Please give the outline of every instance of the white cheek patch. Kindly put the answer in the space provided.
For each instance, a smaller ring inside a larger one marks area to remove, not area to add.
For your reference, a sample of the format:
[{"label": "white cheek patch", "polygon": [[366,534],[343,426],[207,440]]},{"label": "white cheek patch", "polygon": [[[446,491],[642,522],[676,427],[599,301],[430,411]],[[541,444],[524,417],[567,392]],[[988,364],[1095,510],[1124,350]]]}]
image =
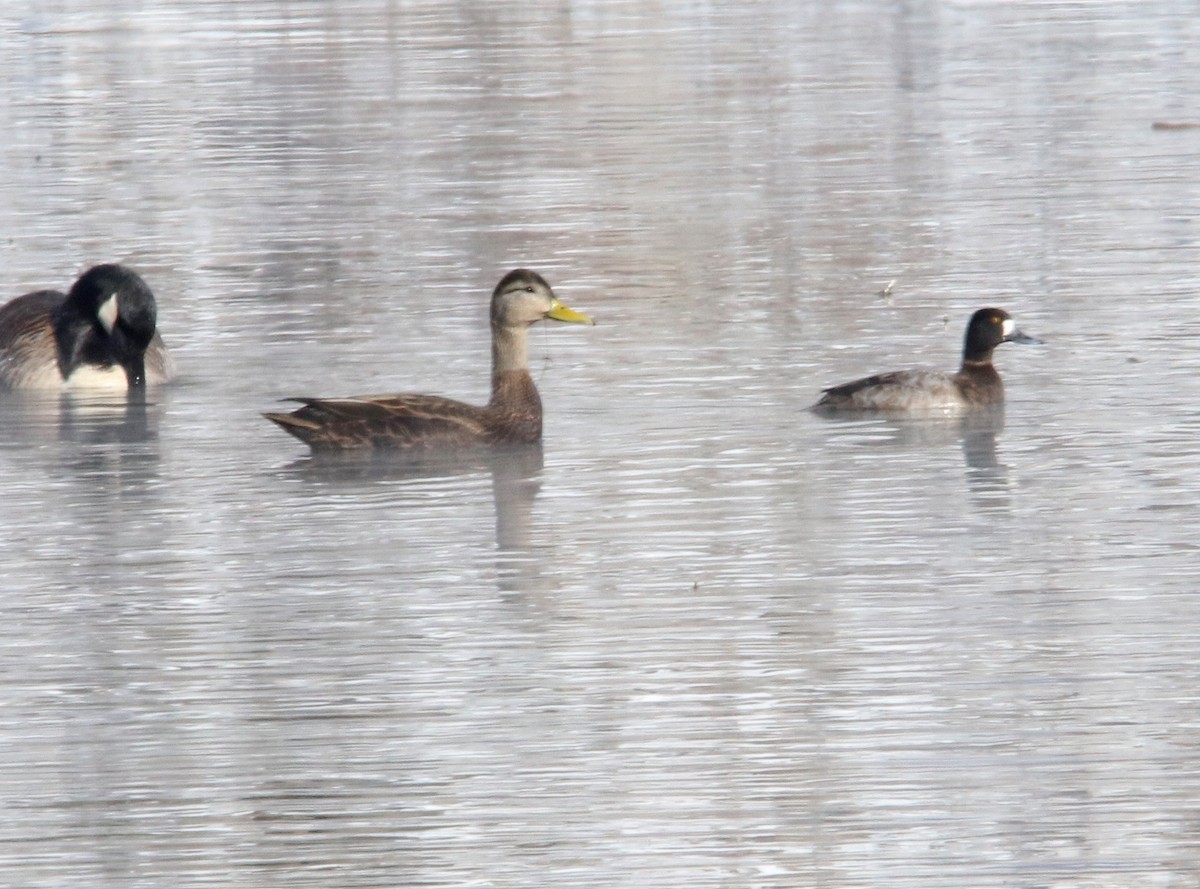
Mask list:
[{"label": "white cheek patch", "polygon": [[98,318],[106,331],[111,332],[118,318],[118,311],[117,294],[113,292],[99,307],[97,313]]},{"label": "white cheek patch", "polygon": [[82,365],[73,372],[64,383],[64,388],[71,390],[77,390],[81,389],[123,392],[128,390],[128,378],[124,369],[118,366],[102,367],[91,365]]},{"label": "white cheek patch", "polygon": [[1011,336],[1016,330],[1015,322],[1011,319],[1005,319],[1002,323],[1002,334],[1005,338]]}]

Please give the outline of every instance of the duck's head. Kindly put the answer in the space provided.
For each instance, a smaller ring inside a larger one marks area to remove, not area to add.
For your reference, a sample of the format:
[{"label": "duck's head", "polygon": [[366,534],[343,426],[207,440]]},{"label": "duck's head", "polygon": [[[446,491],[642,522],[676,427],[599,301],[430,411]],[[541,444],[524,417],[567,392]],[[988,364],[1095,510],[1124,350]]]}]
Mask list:
[{"label": "duck's head", "polygon": [[566,306],[556,297],[548,283],[538,273],[525,269],[516,269],[505,275],[494,290],[491,305],[491,323],[494,328],[523,328],[547,318],[570,323],[594,324],[591,318]]},{"label": "duck's head", "polygon": [[1018,329],[1015,322],[1006,311],[996,308],[983,308],[974,313],[968,325],[964,345],[964,361],[987,361],[995,347],[1005,342],[1011,342],[1023,344],[1041,344],[1042,340],[1029,336]]},{"label": "duck's head", "polygon": [[103,264],[91,268],[76,281],[69,293],[60,320],[65,336],[60,337],[60,347],[67,351],[65,366],[72,369],[81,364],[118,365],[125,371],[130,389],[145,385],[144,354],[156,332],[156,302],[152,292],[139,275],[117,264]]}]

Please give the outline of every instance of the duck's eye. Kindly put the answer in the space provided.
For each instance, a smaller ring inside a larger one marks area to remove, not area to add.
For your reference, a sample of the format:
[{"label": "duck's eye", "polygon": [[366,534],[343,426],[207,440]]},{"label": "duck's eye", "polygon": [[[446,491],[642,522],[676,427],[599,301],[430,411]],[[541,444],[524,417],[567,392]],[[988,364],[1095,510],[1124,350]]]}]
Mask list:
[{"label": "duck's eye", "polygon": [[525,291],[529,293],[533,293],[535,292],[535,288],[531,285],[527,285],[524,289]]}]

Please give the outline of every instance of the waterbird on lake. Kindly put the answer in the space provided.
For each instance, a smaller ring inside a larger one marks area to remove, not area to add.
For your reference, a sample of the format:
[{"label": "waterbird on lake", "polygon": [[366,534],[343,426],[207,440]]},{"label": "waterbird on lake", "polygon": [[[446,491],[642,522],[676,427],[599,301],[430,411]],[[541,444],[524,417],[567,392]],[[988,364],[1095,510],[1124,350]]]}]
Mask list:
[{"label": "waterbird on lake", "polygon": [[77,279],[67,294],[47,289],[22,295],[0,307],[0,389],[95,389],[125,391],[168,381],[174,366],[156,327],[157,309],[154,295],[140,276],[117,263],[93,266]]},{"label": "waterbird on lake", "polygon": [[503,276],[491,297],[492,366],[491,397],[485,406],[477,406],[444,397],[419,394],[370,395],[341,398],[292,398],[304,405],[291,413],[267,413],[263,415],[318,452],[375,449],[428,449],[540,442],[542,434],[542,404],[528,368],[527,333],[531,325],[547,318],[570,323],[594,324],[588,316],[569,308],[556,297],[549,284],[536,272],[519,268]]},{"label": "waterbird on lake", "polygon": [[998,308],[983,308],[974,313],[966,329],[961,368],[954,374],[918,369],[889,372],[867,377],[826,389],[813,409],[819,412],[863,411],[894,412],[958,413],[971,408],[1000,404],[1004,399],[1003,383],[992,362],[993,350],[1003,342],[1038,344],[1043,342],[1020,331],[1008,313]]}]

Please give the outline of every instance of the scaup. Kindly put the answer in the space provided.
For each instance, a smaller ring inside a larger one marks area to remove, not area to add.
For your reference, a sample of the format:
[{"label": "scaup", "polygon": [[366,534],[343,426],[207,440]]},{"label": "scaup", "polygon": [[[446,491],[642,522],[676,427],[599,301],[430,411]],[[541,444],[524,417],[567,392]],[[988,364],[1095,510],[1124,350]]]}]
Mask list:
[{"label": "scaup", "polygon": [[1022,333],[1006,311],[996,308],[984,308],[975,312],[966,329],[961,369],[954,374],[918,369],[879,374],[823,390],[823,395],[814,407],[818,412],[858,411],[902,412],[937,412],[952,413],[971,408],[1002,403],[1004,399],[1003,383],[992,362],[993,350],[1003,342],[1037,344],[1043,341]]}]

